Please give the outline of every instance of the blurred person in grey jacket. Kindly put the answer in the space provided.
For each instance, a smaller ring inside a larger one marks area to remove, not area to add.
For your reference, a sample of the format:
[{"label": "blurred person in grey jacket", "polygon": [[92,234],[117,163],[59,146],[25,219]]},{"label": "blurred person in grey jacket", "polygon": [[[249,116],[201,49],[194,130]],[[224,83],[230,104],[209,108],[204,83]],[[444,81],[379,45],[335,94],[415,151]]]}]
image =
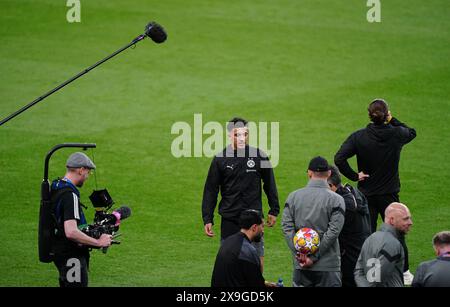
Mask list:
[{"label": "blurred person in grey jacket", "polygon": [[404,287],[403,271],[405,256],[404,249],[400,241],[401,237],[408,233],[413,223],[409,209],[403,203],[393,202],[386,209],[384,222],[381,226],[380,230],[372,234],[364,243],[355,268],[355,281],[358,287]]},{"label": "blurred person in grey jacket", "polygon": [[[318,287],[341,287],[340,264],[340,253],[338,237],[344,223],[345,206],[344,199],[339,195],[331,191],[328,186],[327,179],[330,175],[330,168],[326,159],[319,157],[315,157],[310,162],[308,169],[309,182],[306,187],[292,192],[288,197],[285,204],[282,220],[282,230],[288,245],[292,252],[294,265],[293,280],[293,286]],[[319,234],[320,240],[320,244],[317,254],[307,256],[298,254],[293,243],[293,238],[298,230],[305,227],[312,228]]]},{"label": "blurred person in grey jacket", "polygon": [[414,279],[412,283],[412,287],[450,287],[450,231],[443,231],[436,234],[433,238],[433,245],[437,258],[433,260],[422,262],[417,269]]}]

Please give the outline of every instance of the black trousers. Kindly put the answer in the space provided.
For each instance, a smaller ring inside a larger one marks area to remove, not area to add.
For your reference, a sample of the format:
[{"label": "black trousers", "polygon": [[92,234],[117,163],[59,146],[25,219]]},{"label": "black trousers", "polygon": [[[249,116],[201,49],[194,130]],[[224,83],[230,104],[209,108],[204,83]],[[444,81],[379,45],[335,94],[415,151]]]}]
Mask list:
[{"label": "black trousers", "polygon": [[235,234],[235,233],[239,232],[241,228],[240,228],[238,223],[237,220],[239,219],[233,220],[235,219],[230,219],[222,218],[221,223],[221,240],[225,240],[228,237]]},{"label": "black trousers", "polygon": [[356,287],[356,283],[354,277],[354,270],[356,266],[356,260],[355,262],[350,259],[347,257],[342,256],[341,259],[341,273],[342,287]]},{"label": "black trousers", "polygon": [[384,223],[384,213],[387,207],[393,202],[399,202],[399,197],[397,192],[393,194],[377,195],[370,196],[366,196],[368,203],[370,215],[371,223],[371,232],[373,233],[377,230],[377,225],[378,215],[380,215]]},{"label": "black trousers", "polygon": [[[377,230],[377,225],[378,215],[380,215],[384,223],[384,213],[387,207],[393,202],[399,202],[399,196],[397,192],[392,194],[366,196],[368,203],[371,221],[371,232],[373,233]],[[404,235],[399,240],[403,247],[404,248],[405,258],[404,273],[409,269],[409,257],[408,250]]]},{"label": "black trousers", "polygon": [[340,239],[339,243],[341,248],[341,265],[342,287],[356,287],[354,276],[354,272],[358,258],[360,254],[362,246],[365,240],[365,236],[360,238],[353,236],[348,236],[348,237]]},{"label": "black trousers", "polygon": [[72,256],[56,256],[54,262],[54,263],[58,270],[59,274],[59,283],[60,287],[88,287],[88,277],[89,259],[89,255],[74,255]]}]

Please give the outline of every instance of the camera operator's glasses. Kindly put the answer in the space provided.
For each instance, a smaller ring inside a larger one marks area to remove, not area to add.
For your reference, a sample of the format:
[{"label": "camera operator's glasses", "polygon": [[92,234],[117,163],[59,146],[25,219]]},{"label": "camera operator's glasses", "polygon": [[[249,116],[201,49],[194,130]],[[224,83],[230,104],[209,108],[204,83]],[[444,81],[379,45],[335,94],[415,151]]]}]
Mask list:
[{"label": "camera operator's glasses", "polygon": [[95,170],[89,168],[81,167],[89,172],[87,173],[89,174],[93,174],[91,173]]}]

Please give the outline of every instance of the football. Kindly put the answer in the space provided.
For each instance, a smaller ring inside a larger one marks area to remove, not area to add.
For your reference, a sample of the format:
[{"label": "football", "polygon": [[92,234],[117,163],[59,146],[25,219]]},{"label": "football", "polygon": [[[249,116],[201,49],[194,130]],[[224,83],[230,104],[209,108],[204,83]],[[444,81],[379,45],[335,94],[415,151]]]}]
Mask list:
[{"label": "football", "polygon": [[294,246],[296,250],[302,254],[309,255],[315,254],[319,250],[320,240],[318,233],[314,230],[310,228],[302,228],[298,230],[293,239]]}]

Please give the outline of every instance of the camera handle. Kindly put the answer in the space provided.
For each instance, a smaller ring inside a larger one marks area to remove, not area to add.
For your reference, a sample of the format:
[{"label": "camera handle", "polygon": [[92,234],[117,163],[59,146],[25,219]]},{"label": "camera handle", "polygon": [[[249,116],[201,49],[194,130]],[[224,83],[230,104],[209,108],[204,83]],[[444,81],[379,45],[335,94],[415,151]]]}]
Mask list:
[{"label": "camera handle", "polygon": [[[111,241],[111,245],[114,244],[118,244],[122,243],[120,241],[116,241],[115,239],[120,236],[121,236],[121,233],[116,233],[112,235],[113,240]],[[103,254],[107,254],[106,253],[108,249],[108,247],[103,247],[102,250]]]}]

